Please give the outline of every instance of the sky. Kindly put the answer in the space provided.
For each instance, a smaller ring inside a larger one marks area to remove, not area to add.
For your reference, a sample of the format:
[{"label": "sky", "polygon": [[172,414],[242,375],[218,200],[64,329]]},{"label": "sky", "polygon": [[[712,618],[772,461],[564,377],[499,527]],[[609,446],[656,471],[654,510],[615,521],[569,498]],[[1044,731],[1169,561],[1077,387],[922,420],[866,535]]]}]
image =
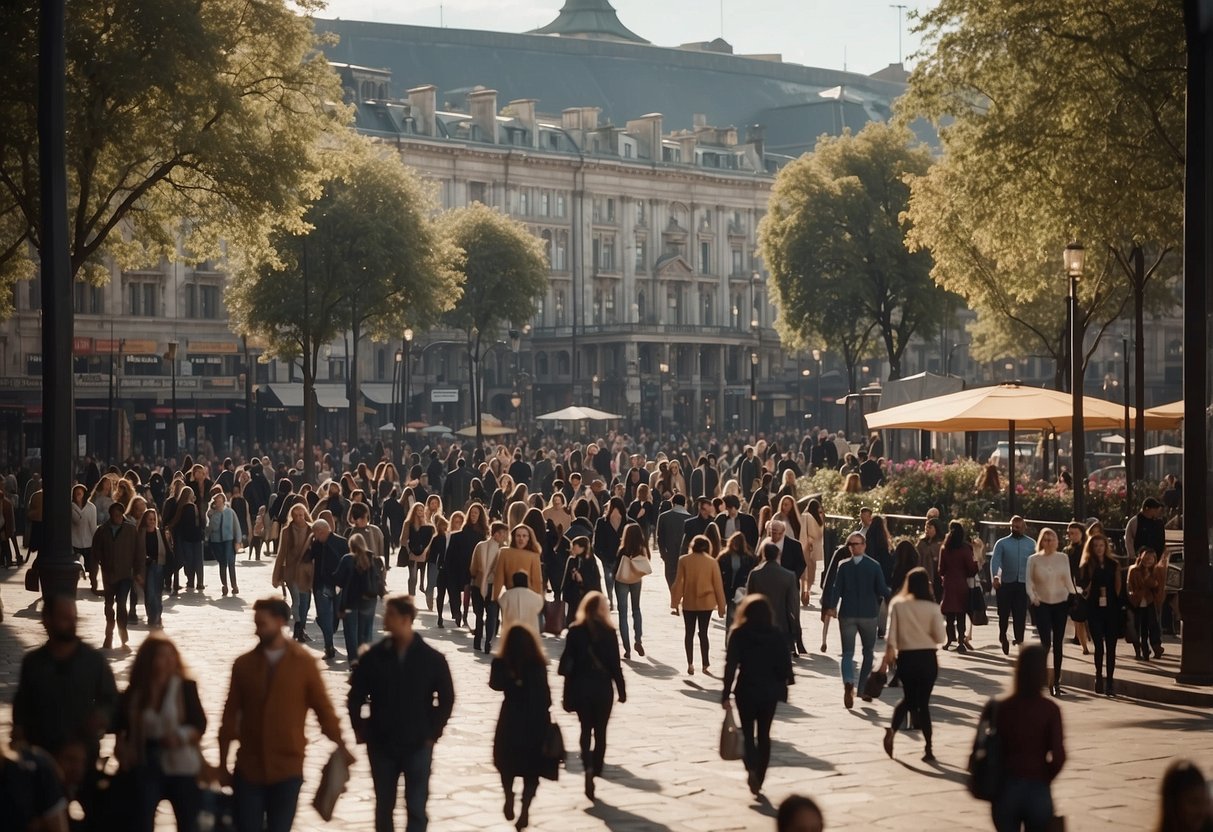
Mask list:
[{"label": "sky", "polygon": [[[869,74],[898,60],[899,9],[886,0],[611,0],[623,24],[645,39],[665,47],[721,37],[723,7],[723,35],[737,53],[780,53],[785,61],[826,68],[849,70]],[[371,21],[457,28],[520,32],[540,27],[554,19],[565,0],[407,0],[328,0],[328,8],[316,16]],[[901,46],[908,68],[919,45],[911,13],[931,9],[937,0],[897,0],[905,6]]]}]

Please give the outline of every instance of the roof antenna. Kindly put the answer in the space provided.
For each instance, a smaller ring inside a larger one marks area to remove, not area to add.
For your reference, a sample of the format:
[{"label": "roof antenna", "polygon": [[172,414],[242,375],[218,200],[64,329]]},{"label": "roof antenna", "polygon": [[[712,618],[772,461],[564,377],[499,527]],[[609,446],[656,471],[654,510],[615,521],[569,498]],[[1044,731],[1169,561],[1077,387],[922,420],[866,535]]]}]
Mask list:
[{"label": "roof antenna", "polygon": [[848,68],[847,57],[847,47],[848,46],[844,45],[843,66],[843,71],[846,72]]},{"label": "roof antenna", "polygon": [[440,3],[439,5],[440,17],[440,28],[445,28],[444,19],[444,4]]},{"label": "roof antenna", "polygon": [[724,0],[720,0],[720,36],[723,40],[724,36]]},{"label": "roof antenna", "polygon": [[898,10],[898,61],[899,65],[904,64],[903,50],[902,46],[903,22],[904,11],[908,6],[904,4],[890,4],[890,7]]}]

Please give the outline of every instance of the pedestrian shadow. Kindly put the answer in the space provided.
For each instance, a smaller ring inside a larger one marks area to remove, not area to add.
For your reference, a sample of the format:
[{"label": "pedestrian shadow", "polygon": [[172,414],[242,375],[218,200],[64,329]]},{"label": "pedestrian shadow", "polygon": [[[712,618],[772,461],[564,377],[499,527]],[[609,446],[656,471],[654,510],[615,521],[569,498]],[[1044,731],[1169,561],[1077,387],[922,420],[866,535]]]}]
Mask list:
[{"label": "pedestrian shadow", "polygon": [[778,811],[768,798],[763,794],[751,800],[750,808],[756,813],[771,818],[777,817]]},{"label": "pedestrian shadow", "polygon": [[959,768],[943,765],[938,761],[924,764],[930,769],[916,766],[895,757],[894,761],[907,771],[933,779],[948,781],[960,785],[965,785],[967,781],[967,773]]},{"label": "pedestrian shadow", "polygon": [[639,776],[625,767],[619,765],[609,764],[604,766],[604,772],[603,779],[630,789],[649,792],[660,792],[662,788],[660,783],[654,780]]},{"label": "pedestrian shadow", "polygon": [[647,678],[656,679],[668,679],[678,676],[679,672],[673,667],[650,658],[646,662],[627,660],[624,665],[638,674]]},{"label": "pedestrian shadow", "polygon": [[630,812],[620,807],[614,806],[599,799],[593,805],[586,809],[586,814],[604,822],[608,828],[616,832],[620,830],[632,830],[648,832],[672,832],[671,828],[655,821],[649,817]]},{"label": "pedestrian shadow", "polygon": [[835,771],[835,766],[828,761],[810,756],[791,743],[783,740],[772,739],[771,746],[771,755],[772,765],[783,767],[800,768],[806,768],[819,771]]}]

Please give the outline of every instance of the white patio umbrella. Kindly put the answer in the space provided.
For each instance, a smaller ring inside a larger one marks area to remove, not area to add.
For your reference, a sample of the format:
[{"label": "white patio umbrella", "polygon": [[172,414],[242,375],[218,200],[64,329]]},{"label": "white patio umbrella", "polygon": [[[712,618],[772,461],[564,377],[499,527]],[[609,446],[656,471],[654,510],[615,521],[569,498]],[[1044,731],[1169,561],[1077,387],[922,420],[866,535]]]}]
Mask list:
[{"label": "white patio umbrella", "polygon": [[1181,447],[1165,444],[1145,450],[1144,455],[1148,457],[1155,456],[1160,456],[1175,455],[1182,456],[1185,450]]},{"label": "white patio umbrella", "polygon": [[449,434],[452,432],[450,428],[444,425],[431,425],[419,431],[424,434]]},{"label": "white patio umbrella", "polygon": [[588,420],[601,421],[620,419],[619,415],[608,413],[591,407],[579,406],[570,406],[559,410],[537,416],[536,420],[551,421],[584,421]]}]

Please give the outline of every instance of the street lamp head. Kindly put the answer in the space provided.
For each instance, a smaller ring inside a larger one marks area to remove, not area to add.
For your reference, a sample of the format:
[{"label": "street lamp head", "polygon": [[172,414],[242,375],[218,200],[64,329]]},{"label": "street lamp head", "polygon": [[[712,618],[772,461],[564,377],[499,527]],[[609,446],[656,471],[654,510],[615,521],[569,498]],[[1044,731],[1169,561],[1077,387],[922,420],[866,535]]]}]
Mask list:
[{"label": "street lamp head", "polygon": [[664,375],[669,373],[670,369],[670,365],[664,361],[659,364],[659,372]]},{"label": "street lamp head", "polygon": [[405,328],[403,333],[403,337],[405,342],[412,342],[415,334],[413,328]]},{"label": "street lamp head", "polygon": [[599,380],[599,375],[595,374],[592,377],[592,384],[596,385],[599,384],[600,378]]},{"label": "street lamp head", "polygon": [[403,352],[400,350],[396,350],[394,358],[397,364],[401,363],[403,359]]},{"label": "street lamp head", "polygon": [[757,352],[751,352],[750,358],[752,366],[757,366],[759,362],[759,357]]},{"label": "street lamp head", "polygon": [[1084,272],[1085,256],[1085,250],[1080,242],[1074,241],[1067,245],[1063,254],[1063,261],[1067,275],[1074,278],[1081,278]]},{"label": "street lamp head", "polygon": [[801,375],[806,378],[807,378],[811,375],[811,371],[810,370],[806,368],[801,371]]},{"label": "street lamp head", "polygon": [[179,342],[175,340],[170,340],[167,344],[167,349],[166,358],[170,361],[175,361],[178,353]]},{"label": "street lamp head", "polygon": [[521,334],[519,330],[513,329],[508,331],[508,335],[512,352],[518,353],[520,349],[521,339]]},{"label": "street lamp head", "polygon": [[751,319],[750,323],[751,329],[757,329],[759,326],[759,322],[756,317]]},{"label": "street lamp head", "polygon": [[862,365],[861,370],[865,375],[869,373],[870,369],[869,365]]},{"label": "street lamp head", "polygon": [[514,409],[520,408],[522,401],[522,397],[516,393],[511,396],[510,401],[511,404]]},{"label": "street lamp head", "polygon": [[819,349],[813,349],[811,354],[814,361],[820,362],[822,357],[822,351]]}]

